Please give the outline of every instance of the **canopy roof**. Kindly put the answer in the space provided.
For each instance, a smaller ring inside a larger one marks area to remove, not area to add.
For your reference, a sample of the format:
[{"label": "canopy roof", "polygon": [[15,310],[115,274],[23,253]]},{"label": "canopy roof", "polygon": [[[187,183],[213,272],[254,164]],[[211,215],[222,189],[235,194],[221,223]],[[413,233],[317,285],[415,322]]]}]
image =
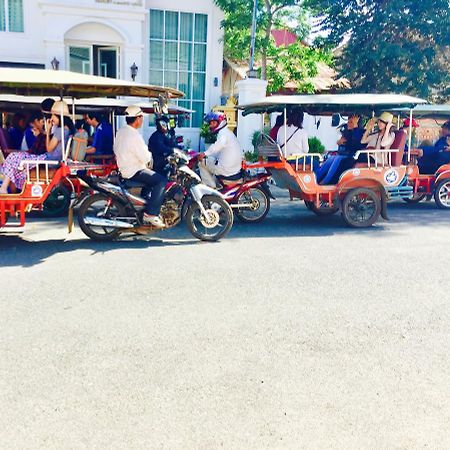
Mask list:
[{"label": "canopy roof", "polygon": [[183,93],[175,89],[137,83],[128,81],[64,71],[34,69],[0,68],[0,94],[9,94],[43,96],[55,96],[55,95],[79,98],[86,97],[112,96],[157,97],[161,94],[166,94],[171,98],[183,97]]},{"label": "canopy roof", "polygon": [[281,112],[286,108],[298,107],[307,112],[314,115],[335,113],[348,114],[353,112],[366,113],[377,112],[388,109],[404,107],[405,108],[412,108],[419,104],[427,103],[426,100],[405,95],[391,94],[325,94],[321,95],[282,95],[267,97],[261,101],[249,104],[239,105],[240,109],[244,110],[243,115],[255,113],[272,112]]},{"label": "canopy roof", "polygon": [[[83,98],[79,99],[75,99],[75,114],[83,114],[87,112],[96,110],[103,111],[113,111],[119,115],[124,114],[124,110],[129,106],[133,104],[139,106],[144,112],[149,114],[154,113],[154,106],[152,101],[144,102],[121,99],[109,98]],[[9,112],[14,112],[26,110],[39,110],[42,102],[47,97],[35,96],[25,96],[9,94],[0,94],[0,110],[3,109]],[[194,111],[177,105],[172,105],[168,104],[169,114],[177,115],[184,114],[190,114]],[[66,99],[65,98],[71,110],[72,99]],[[60,98],[52,96],[56,101]]]},{"label": "canopy roof", "polygon": [[[432,104],[428,105],[418,105],[413,108],[413,117],[416,118],[449,119],[450,115],[450,105],[446,104],[435,105]],[[403,115],[409,115],[409,108],[394,108],[390,110]]]}]

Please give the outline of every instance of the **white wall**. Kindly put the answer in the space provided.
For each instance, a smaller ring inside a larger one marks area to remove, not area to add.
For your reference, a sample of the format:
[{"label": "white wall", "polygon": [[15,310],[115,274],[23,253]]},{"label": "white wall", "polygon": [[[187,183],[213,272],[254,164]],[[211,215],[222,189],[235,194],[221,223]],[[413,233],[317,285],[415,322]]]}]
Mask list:
[{"label": "white wall", "polygon": [[[24,33],[12,33],[0,32],[0,62],[37,63],[51,68],[50,61],[55,57],[59,60],[61,69],[68,69],[67,44],[97,44],[119,46],[120,78],[130,79],[130,66],[135,62],[139,69],[136,81],[148,83],[149,25],[149,17],[148,12],[150,8],[208,14],[207,61],[205,111],[220,103],[222,76],[223,46],[221,40],[222,34],[220,26],[223,15],[220,9],[214,5],[214,0],[188,0],[184,2],[175,0],[24,0]],[[185,128],[177,131],[191,141],[194,146],[198,145],[198,129]],[[153,130],[145,125],[144,134],[146,139]],[[214,86],[213,81],[217,77],[219,86]]]}]

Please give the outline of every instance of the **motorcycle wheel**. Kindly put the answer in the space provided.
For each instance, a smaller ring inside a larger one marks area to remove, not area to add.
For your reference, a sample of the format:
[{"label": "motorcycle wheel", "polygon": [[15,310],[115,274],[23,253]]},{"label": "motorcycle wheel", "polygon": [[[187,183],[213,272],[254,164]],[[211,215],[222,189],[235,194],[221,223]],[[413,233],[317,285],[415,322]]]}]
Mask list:
[{"label": "motorcycle wheel", "polygon": [[313,212],[318,216],[329,216],[334,214],[339,210],[339,206],[335,202],[331,208],[329,204],[329,203],[325,201],[321,201],[320,203],[320,207],[318,208],[315,203],[314,201],[306,201],[305,199],[305,204],[308,209]]},{"label": "motorcycle wheel", "polygon": [[241,222],[250,223],[254,223],[261,222],[267,215],[270,209],[270,198],[264,190],[258,187],[254,187],[245,191],[238,196],[236,200],[236,204],[247,204],[251,203],[253,207],[238,208],[234,210],[235,215]]},{"label": "motorcycle wheel", "polygon": [[227,202],[220,197],[215,195],[206,195],[201,200],[203,207],[207,210],[208,218],[204,217],[197,203],[193,203],[190,205],[185,218],[188,228],[192,235],[202,241],[217,241],[226,235],[232,227],[233,221],[233,214],[231,209]]},{"label": "motorcycle wheel", "polygon": [[415,194],[414,194],[412,198],[405,198],[402,200],[409,204],[416,204],[424,200],[427,196],[426,194],[417,193]]},{"label": "motorcycle wheel", "polygon": [[87,224],[85,220],[89,217],[103,218],[112,220],[118,217],[123,217],[126,213],[124,205],[123,205],[115,199],[100,193],[87,197],[81,204],[78,211],[78,224],[85,235],[94,240],[101,241],[110,241],[118,237],[120,233],[118,229],[109,227],[95,226]]},{"label": "motorcycle wheel", "polygon": [[53,188],[49,195],[43,204],[42,215],[46,217],[57,217],[66,215],[69,209],[71,200],[71,193],[69,189],[65,186],[63,184],[59,184]]}]

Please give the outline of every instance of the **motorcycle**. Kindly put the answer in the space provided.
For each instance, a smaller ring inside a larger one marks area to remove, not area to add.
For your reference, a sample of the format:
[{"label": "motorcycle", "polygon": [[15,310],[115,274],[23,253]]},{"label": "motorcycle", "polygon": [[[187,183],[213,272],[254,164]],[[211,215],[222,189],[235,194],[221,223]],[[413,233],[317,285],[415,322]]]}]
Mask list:
[{"label": "motorcycle", "polygon": [[[243,169],[240,173],[233,177],[224,178],[218,177],[221,187],[218,191],[228,203],[232,209],[235,215],[241,222],[250,223],[254,223],[261,222],[267,215],[270,209],[271,199],[275,199],[270,190],[268,184],[268,180],[272,177],[268,174],[264,173],[251,176]],[[190,159],[189,166],[193,171],[198,167],[198,152],[189,152]]]},{"label": "motorcycle", "polygon": [[[225,236],[231,228],[233,223],[233,215],[230,207],[221,194],[209,187],[201,183],[200,177],[187,166],[189,158],[179,150],[175,150],[168,158],[170,169],[169,181],[166,187],[165,197],[160,214],[166,228],[172,228],[184,219],[193,236],[204,241],[216,241]],[[129,232],[140,234],[145,234],[161,230],[143,222],[145,200],[134,192],[135,189],[142,188],[143,184],[123,179],[118,175],[101,178],[80,173],[78,175],[91,189],[81,201],[78,211],[78,222],[81,229],[88,237],[95,240],[106,241],[118,238],[121,234]]]}]

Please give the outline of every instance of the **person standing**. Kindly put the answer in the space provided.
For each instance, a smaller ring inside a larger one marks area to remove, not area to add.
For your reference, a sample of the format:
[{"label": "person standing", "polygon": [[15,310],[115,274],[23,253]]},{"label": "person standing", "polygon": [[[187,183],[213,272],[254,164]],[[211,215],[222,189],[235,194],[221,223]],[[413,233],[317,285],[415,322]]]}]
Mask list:
[{"label": "person standing", "polygon": [[125,111],[126,125],[118,130],[114,144],[114,153],[116,157],[118,167],[123,178],[144,184],[142,191],[142,195],[146,201],[143,219],[144,223],[151,225],[157,228],[164,228],[164,223],[159,215],[162,204],[164,200],[165,187],[167,182],[166,178],[152,170],[153,162],[152,156],[138,130],[142,127],[143,123],[144,114],[140,107],[136,106],[129,106]]}]

